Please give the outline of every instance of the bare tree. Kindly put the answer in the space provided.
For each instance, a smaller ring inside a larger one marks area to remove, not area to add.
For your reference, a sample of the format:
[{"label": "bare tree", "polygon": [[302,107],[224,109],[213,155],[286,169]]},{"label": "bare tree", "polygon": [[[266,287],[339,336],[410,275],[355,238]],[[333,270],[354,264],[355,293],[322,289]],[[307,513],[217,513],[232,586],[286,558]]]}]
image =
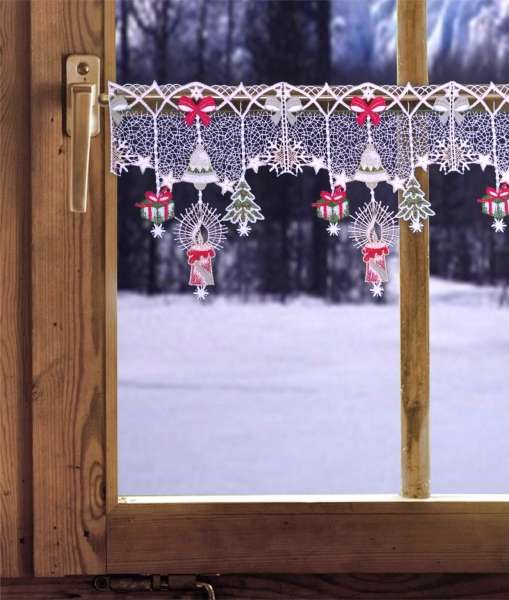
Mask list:
[{"label": "bare tree", "polygon": [[[317,76],[318,80],[322,82],[329,81],[331,73],[331,49],[329,28],[330,26],[330,3],[317,0],[310,5],[309,9],[314,15],[316,25],[317,55],[321,58],[315,66],[318,71]],[[323,296],[327,293],[328,257],[328,246],[329,240],[323,223],[318,218],[313,218],[312,241],[312,262],[311,271],[312,275],[311,292],[319,296]]]},{"label": "bare tree", "polygon": [[117,22],[119,29],[120,50],[119,57],[121,78],[124,83],[129,81],[130,54],[129,31],[129,20],[131,9],[131,2],[128,0],[118,3],[118,15]]},{"label": "bare tree", "polygon": [[[153,50],[156,69],[156,79],[160,82],[166,82],[168,77],[169,47],[168,41],[172,37],[180,23],[182,12],[182,0],[155,0],[149,3],[134,0],[131,7],[131,13],[137,25],[145,37],[149,40]],[[151,237],[149,241],[147,290],[150,295],[162,291],[158,279],[159,258],[157,241]]]},{"label": "bare tree", "polygon": [[196,44],[197,50],[197,55],[196,78],[200,81],[204,80],[206,73],[205,57],[208,33],[207,28],[208,0],[201,0],[198,12],[197,27],[197,40]]},{"label": "bare tree", "polygon": [[232,76],[232,65],[233,43],[233,35],[235,26],[234,17],[234,4],[233,0],[227,0],[227,16],[228,22],[227,26],[226,43],[225,51],[226,57],[226,63],[225,67],[226,77],[226,81],[231,84]]}]

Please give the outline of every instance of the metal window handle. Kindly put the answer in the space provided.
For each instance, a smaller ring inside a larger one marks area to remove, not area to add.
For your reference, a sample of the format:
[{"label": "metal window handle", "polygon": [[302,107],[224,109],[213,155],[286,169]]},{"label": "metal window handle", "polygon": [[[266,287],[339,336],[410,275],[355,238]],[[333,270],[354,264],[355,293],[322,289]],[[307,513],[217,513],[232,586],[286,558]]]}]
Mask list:
[{"label": "metal window handle", "polygon": [[216,597],[215,592],[213,586],[209,583],[204,582],[200,581],[196,581],[196,588],[200,588],[205,590],[207,593],[207,599],[210,600],[216,600]]},{"label": "metal window handle", "polygon": [[91,138],[100,132],[100,122],[98,98],[100,87],[100,60],[97,56],[85,55],[72,55],[67,58],[66,65],[66,84],[67,88],[66,101],[66,132],[71,138],[71,148],[69,164],[69,203],[71,211],[82,213],[86,212],[87,207],[90,147]]}]

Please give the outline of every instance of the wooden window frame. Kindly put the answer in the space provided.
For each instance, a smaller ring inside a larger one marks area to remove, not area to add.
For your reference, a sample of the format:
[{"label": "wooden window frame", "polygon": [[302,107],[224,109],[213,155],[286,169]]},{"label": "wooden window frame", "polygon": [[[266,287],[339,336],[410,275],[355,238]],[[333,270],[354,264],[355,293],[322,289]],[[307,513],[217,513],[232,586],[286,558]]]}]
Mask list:
[{"label": "wooden window frame", "polygon": [[[509,504],[507,496],[433,496],[429,497],[429,423],[428,232],[412,237],[405,223],[401,229],[402,435],[402,496],[298,497],[288,501],[249,499],[137,504],[119,504],[116,486],[117,459],[116,444],[116,179],[109,173],[108,158],[109,138],[105,122],[100,136],[92,141],[89,209],[85,215],[71,214],[67,208],[69,140],[63,133],[61,66],[66,53],[95,53],[103,59],[104,81],[115,78],[114,1],[52,0],[30,3],[31,97],[31,342],[32,402],[31,407],[34,574],[38,577],[104,573],[212,573],[441,572],[500,573],[509,570]],[[425,54],[425,0],[398,0],[398,80],[423,84],[427,78]],[[18,575],[27,567],[22,556],[6,575]],[[15,536],[16,526],[7,535]]]},{"label": "wooden window frame", "polygon": [[[509,566],[509,504],[500,498],[459,496],[429,497],[429,223],[420,236],[413,235],[407,222],[400,224],[402,440],[402,496],[333,496],[274,499],[270,497],[228,498],[161,499],[159,503],[119,504],[115,476],[108,483],[108,571],[112,573],[141,569],[148,572],[192,573],[305,572],[361,572],[506,571]],[[422,0],[400,0],[398,7],[398,82],[427,84],[426,2]],[[116,310],[115,289],[107,293],[113,305],[108,310],[109,335],[107,341],[109,364],[107,369],[109,410],[107,444],[109,472],[116,474],[116,376],[114,372],[116,333],[113,323]],[[115,213],[112,208],[106,219],[112,226],[108,239],[116,240]],[[107,260],[107,271],[114,269],[116,254],[113,247]],[[421,184],[428,194],[428,176],[419,174]]]}]

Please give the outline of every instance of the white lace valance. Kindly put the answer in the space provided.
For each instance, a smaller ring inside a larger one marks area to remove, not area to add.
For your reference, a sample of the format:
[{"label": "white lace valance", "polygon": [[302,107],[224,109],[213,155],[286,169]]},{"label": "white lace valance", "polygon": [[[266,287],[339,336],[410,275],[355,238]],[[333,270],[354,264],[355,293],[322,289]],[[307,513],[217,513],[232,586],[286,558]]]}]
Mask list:
[{"label": "white lace valance", "polygon": [[[306,167],[329,172],[329,188],[309,202],[328,224],[328,233],[338,235],[340,221],[351,215],[355,221],[350,232],[366,264],[366,279],[375,295],[381,295],[388,274],[384,259],[397,239],[396,217],[408,221],[415,234],[423,229],[423,221],[434,213],[415,176],[416,171],[437,164],[443,173],[468,171],[472,165],[495,168],[493,186],[477,192],[480,210],[493,217],[493,230],[503,233],[509,213],[509,115],[508,111],[509,85],[463,85],[453,82],[437,86],[379,86],[368,83],[355,86],[293,86],[285,82],[267,86],[208,86],[197,82],[185,85],[109,85],[111,129],[111,170],[118,175],[133,166],[144,172],[148,167],[155,172],[154,191],[148,192],[138,205],[143,217],[152,221],[154,238],[164,234],[163,224],[177,214],[178,239],[187,252],[191,271],[190,283],[200,298],[206,295],[206,286],[213,284],[212,261],[226,234],[225,222],[234,223],[241,237],[249,234],[252,223],[264,219],[244,175],[264,167],[278,175],[285,173],[297,175]],[[193,183],[197,190],[197,205],[186,211],[174,210],[172,187],[182,181]],[[211,183],[219,186],[223,194],[232,193],[223,217],[203,202],[203,190]],[[389,184],[394,192],[403,191],[398,214],[393,216],[374,196],[378,183]],[[367,206],[353,212],[348,199],[347,184],[351,181],[363,181],[370,191]]]}]

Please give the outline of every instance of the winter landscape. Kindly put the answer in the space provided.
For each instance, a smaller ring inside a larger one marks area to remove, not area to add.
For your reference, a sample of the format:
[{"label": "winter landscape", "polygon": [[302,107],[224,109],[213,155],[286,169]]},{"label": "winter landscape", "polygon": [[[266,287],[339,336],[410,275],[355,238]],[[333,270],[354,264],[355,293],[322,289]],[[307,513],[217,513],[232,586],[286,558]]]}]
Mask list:
[{"label": "winter landscape", "polygon": [[[147,297],[124,292],[119,298],[119,406],[120,494],[132,494],[262,494],[395,493],[399,490],[399,308],[396,300],[384,305],[325,304],[320,300],[297,298],[284,305],[276,302],[242,302],[219,297],[206,304],[198,304],[192,295]],[[431,317],[433,490],[438,493],[509,492],[509,368],[509,306],[499,307],[500,290],[433,279]]]},{"label": "winter landscape", "polygon": [[[188,267],[171,229],[162,241],[151,238],[134,205],[155,182],[152,171],[126,173],[119,181],[118,345],[119,492],[123,495],[321,494],[398,493],[400,484],[399,312],[397,253],[390,260],[391,281],[383,298],[373,300],[362,280],[363,263],[344,233],[332,241],[309,206],[328,182],[324,172],[277,178],[263,171],[248,181],[265,216],[247,240],[232,233],[216,262],[216,286],[204,303],[197,302],[187,284]],[[430,199],[438,214],[433,217],[430,236],[431,300],[431,387],[432,489],[434,493],[509,493],[509,232],[496,235],[474,199],[493,179],[493,169],[474,168],[463,177],[430,171]],[[271,82],[316,83],[396,82],[395,0],[268,1],[244,0],[122,0],[118,2],[117,36],[118,80],[141,83],[201,81],[220,84]],[[509,80],[509,0],[429,0],[428,29],[430,80],[434,84],[452,79],[465,83]],[[195,196],[190,184],[176,186],[176,206],[187,207]],[[215,186],[207,186],[206,201],[224,213],[225,199]],[[387,184],[380,184],[380,198],[394,210],[397,200]],[[354,207],[360,206],[362,184],[354,183],[347,188]]]}]

